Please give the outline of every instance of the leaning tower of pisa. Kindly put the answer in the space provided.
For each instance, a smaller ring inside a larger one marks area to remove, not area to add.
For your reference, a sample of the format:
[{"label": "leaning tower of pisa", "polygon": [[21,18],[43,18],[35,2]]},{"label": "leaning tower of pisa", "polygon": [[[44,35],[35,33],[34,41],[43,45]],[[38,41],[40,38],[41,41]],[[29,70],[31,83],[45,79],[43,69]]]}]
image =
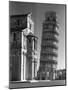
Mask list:
[{"label": "leaning tower of pisa", "polygon": [[56,14],[56,12],[50,11],[49,11],[45,13],[45,19],[43,23],[42,37],[41,41],[41,45],[40,60],[40,65],[38,73],[38,79],[43,80],[51,80],[55,79],[55,72],[57,65],[57,59],[58,53],[57,55],[58,45],[57,47],[58,39],[57,38],[59,34],[58,35],[57,28],[58,27],[56,17],[57,19]]}]

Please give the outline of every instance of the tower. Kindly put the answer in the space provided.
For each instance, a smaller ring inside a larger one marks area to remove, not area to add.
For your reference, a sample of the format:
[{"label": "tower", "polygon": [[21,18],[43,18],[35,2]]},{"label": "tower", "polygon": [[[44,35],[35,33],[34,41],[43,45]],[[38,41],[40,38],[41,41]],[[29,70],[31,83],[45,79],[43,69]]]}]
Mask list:
[{"label": "tower", "polygon": [[40,60],[40,65],[38,73],[38,79],[45,80],[51,80],[55,79],[55,72],[57,65],[57,49],[58,51],[57,42],[58,44],[57,36],[59,35],[57,31],[57,27],[56,29],[57,25],[56,16],[56,12],[50,11],[49,11],[45,13],[45,19],[43,23],[43,25],[42,38],[41,45]]},{"label": "tower", "polygon": [[37,37],[33,35],[34,33],[34,24],[31,18],[31,13],[27,13],[29,14],[18,15],[14,15],[10,16],[10,43],[9,41],[10,45],[10,81],[17,81],[30,80],[34,78],[34,71],[36,71],[33,65],[34,65],[36,66],[34,62],[33,63],[33,59],[36,63],[37,61],[36,57],[35,59],[36,54],[35,54],[37,50],[35,52],[35,49],[33,49],[36,44],[37,38]]}]

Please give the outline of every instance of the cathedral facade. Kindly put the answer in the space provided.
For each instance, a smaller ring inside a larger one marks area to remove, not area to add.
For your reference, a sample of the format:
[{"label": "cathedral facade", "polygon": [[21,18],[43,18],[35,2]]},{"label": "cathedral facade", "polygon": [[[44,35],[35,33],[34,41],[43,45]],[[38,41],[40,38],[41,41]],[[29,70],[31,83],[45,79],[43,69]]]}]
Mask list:
[{"label": "cathedral facade", "polygon": [[36,70],[37,66],[37,39],[38,39],[34,34],[34,23],[31,18],[31,13],[27,14],[21,15],[14,15],[10,16],[10,33],[9,31],[10,35],[10,43],[9,41],[10,47],[9,46],[10,50],[10,55],[9,59],[10,57],[10,63],[9,61],[10,65],[10,81],[18,81],[29,80],[33,80],[37,75],[37,68]]}]

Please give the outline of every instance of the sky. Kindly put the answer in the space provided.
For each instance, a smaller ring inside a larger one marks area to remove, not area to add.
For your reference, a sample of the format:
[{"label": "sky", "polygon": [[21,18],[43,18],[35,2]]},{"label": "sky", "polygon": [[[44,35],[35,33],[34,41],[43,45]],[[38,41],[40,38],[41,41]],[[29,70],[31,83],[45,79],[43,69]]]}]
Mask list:
[{"label": "sky", "polygon": [[43,4],[39,3],[32,3],[18,2],[10,2],[9,5],[9,14],[11,15],[24,14],[30,12],[32,12],[32,19],[34,22],[34,34],[39,38],[38,41],[38,63],[40,59],[40,50],[41,42],[42,28],[42,24],[45,18],[45,12],[50,11],[55,11],[57,16],[57,20],[59,28],[58,30],[57,28],[57,30],[59,34],[59,36],[57,37],[59,41],[58,46],[58,55],[57,60],[58,62],[57,69],[64,69],[65,67],[65,5],[61,4],[63,5],[58,4],[60,5],[56,4],[51,4],[41,3]]}]

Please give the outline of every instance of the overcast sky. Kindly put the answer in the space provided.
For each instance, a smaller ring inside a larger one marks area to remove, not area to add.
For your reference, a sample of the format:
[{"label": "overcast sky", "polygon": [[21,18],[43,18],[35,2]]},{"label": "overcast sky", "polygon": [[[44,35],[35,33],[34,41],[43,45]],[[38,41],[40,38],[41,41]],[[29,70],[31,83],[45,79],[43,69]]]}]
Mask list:
[{"label": "overcast sky", "polygon": [[40,48],[41,42],[42,28],[42,24],[45,17],[45,12],[48,11],[55,11],[57,15],[57,20],[59,27],[58,31],[59,33],[59,38],[58,36],[59,41],[58,46],[58,56],[57,61],[58,59],[58,64],[57,68],[60,69],[65,68],[65,5],[61,5],[49,4],[44,4],[34,3],[30,3],[16,2],[11,2],[9,6],[10,7],[9,12],[10,15],[24,14],[30,12],[32,12],[32,18],[34,22],[34,29],[35,35],[39,38],[38,41],[38,61],[40,58]]}]

